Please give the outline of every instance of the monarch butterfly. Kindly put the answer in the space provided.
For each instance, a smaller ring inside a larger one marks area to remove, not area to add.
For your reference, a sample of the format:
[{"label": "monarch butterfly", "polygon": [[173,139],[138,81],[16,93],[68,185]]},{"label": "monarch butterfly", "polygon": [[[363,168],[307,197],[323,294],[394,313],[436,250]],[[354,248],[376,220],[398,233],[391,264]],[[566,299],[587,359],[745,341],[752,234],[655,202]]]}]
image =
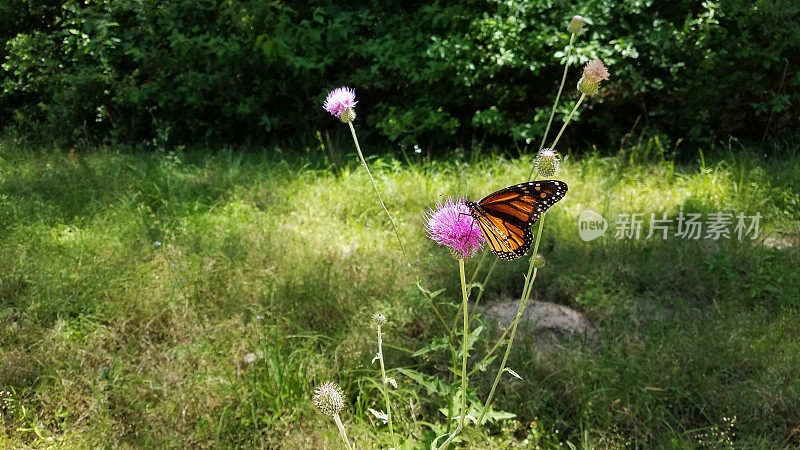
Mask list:
[{"label": "monarch butterfly", "polygon": [[544,180],[513,185],[492,193],[476,203],[468,200],[465,203],[482,232],[491,251],[501,259],[512,260],[519,258],[527,252],[533,239],[531,227],[545,211],[564,196],[568,188],[566,183],[555,180]]}]

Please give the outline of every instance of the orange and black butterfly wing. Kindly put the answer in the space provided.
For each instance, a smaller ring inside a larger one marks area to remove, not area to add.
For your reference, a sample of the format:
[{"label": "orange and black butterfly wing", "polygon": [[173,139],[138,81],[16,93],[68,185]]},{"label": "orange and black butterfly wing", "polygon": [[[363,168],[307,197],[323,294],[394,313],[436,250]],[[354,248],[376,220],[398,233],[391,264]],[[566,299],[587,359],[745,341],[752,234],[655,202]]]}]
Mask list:
[{"label": "orange and black butterfly wing", "polygon": [[523,183],[505,188],[487,196],[477,203],[467,202],[472,214],[483,233],[488,246],[493,253],[502,259],[511,260],[518,258],[525,254],[530,247],[533,237],[530,228],[546,210],[563,197],[567,191],[567,184],[556,180],[544,180],[533,182]]},{"label": "orange and black butterfly wing", "polygon": [[477,210],[472,210],[473,215],[485,238],[487,245],[492,252],[501,259],[512,260],[519,258],[527,252],[530,247],[532,240],[532,233],[530,227],[520,226],[520,224],[515,224],[500,219],[496,216]]}]

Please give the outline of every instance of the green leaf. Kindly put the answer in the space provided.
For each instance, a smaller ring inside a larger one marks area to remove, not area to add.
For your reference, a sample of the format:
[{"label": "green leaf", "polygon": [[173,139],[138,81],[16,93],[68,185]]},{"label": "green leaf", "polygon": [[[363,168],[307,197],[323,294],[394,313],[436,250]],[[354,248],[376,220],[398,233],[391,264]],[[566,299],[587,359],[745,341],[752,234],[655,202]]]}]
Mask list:
[{"label": "green leaf", "polygon": [[413,353],[412,356],[413,357],[419,356],[448,346],[448,342],[447,338],[440,337],[434,339],[431,343]]},{"label": "green leaf", "polygon": [[396,370],[401,373],[417,383],[417,384],[426,389],[427,395],[431,395],[436,394],[440,396],[448,396],[451,388],[437,378],[426,375],[410,369],[400,368]]},{"label": "green leaf", "polygon": [[[474,344],[478,339],[480,334],[484,328],[483,326],[479,326],[469,333],[467,339],[467,356],[469,356],[469,353],[472,349]],[[463,354],[463,346],[459,346],[458,358],[461,358]]]},{"label": "green leaf", "polygon": [[416,283],[418,289],[424,293],[428,294],[431,300],[433,299],[445,291],[445,289],[441,289],[434,292],[432,292],[423,287],[420,283]]}]

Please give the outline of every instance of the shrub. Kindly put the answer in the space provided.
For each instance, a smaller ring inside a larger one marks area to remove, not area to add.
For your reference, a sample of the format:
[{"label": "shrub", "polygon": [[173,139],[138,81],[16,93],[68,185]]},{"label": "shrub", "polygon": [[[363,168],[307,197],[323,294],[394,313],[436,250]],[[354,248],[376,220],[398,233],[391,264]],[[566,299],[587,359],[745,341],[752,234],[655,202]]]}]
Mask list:
[{"label": "shrub", "polygon": [[[47,3],[12,1],[0,6],[5,60],[0,76],[0,121],[65,141],[113,139],[122,142],[151,142],[156,137],[168,140],[233,142],[293,137],[333,124],[318,108],[319,99],[331,88],[345,83],[358,89],[364,102],[375,107],[362,115],[372,135],[393,141],[447,147],[481,142],[524,145],[537,139],[544,127],[560,67],[560,53],[568,41],[565,24],[575,12],[588,17],[585,32],[576,39],[576,65],[599,56],[609,65],[612,75],[608,88],[596,101],[608,102],[601,113],[576,124],[566,142],[590,141],[614,144],[635,125],[672,137],[701,143],[733,134],[743,140],[796,134],[800,103],[800,74],[795,56],[800,50],[800,4],[791,0],[718,2],[630,0],[580,1],[572,5],[538,0],[443,2],[370,2],[174,0],[104,0],[85,2],[73,0]],[[578,79],[574,70],[570,86]]]}]

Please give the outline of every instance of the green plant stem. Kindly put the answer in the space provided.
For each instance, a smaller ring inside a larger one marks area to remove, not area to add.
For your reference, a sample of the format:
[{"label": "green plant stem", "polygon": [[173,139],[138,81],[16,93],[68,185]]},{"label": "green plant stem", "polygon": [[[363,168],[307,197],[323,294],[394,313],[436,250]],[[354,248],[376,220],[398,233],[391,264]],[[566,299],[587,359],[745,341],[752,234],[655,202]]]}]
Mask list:
[{"label": "green plant stem", "polygon": [[457,427],[444,443],[440,446],[439,445],[438,450],[442,450],[446,448],[452,441],[455,437],[462,429],[462,425],[459,424]]},{"label": "green plant stem", "polygon": [[[499,380],[506,365],[510,350],[514,340],[518,323],[526,306],[528,298],[538,271],[534,266],[542,232],[544,219],[546,214],[542,214],[540,218],[536,241],[531,257],[530,263],[517,314],[513,322],[511,329],[511,333],[502,362],[478,422],[480,423],[491,404]],[[581,96],[565,120],[558,134],[549,148],[555,148],[569,122],[578,108],[585,98],[587,94],[581,94]],[[481,362],[486,361],[494,352],[502,342],[508,332],[508,328],[495,345]],[[562,78],[562,83],[554,105],[552,113],[554,114],[560,93],[565,81],[569,59]],[[550,123],[548,121],[548,126],[542,140],[541,149],[549,131]],[[570,40],[568,55],[571,51],[574,33]],[[535,166],[533,167],[529,175],[528,180],[532,179]],[[553,114],[550,115],[552,120]]]},{"label": "green plant stem", "polygon": [[586,96],[586,94],[581,94],[581,96],[575,105],[566,119],[559,132],[557,136],[549,148],[555,148],[563,133],[565,129],[570,122],[572,117],[577,110],[580,104],[582,103]]},{"label": "green plant stem", "polygon": [[[484,279],[483,284],[479,288],[477,297],[473,306],[472,313],[470,315],[469,324],[474,317],[476,309],[480,301],[485,290],[485,286],[493,271],[496,266],[499,259],[495,258],[490,267]],[[474,282],[478,272],[479,267],[477,267],[471,278],[470,284]],[[457,315],[454,319],[452,328],[455,329],[458,319]],[[488,252],[483,252],[483,256],[479,262],[479,266],[482,264],[484,258]]]},{"label": "green plant stem", "polygon": [[338,414],[338,413],[334,415],[335,424],[336,422],[338,429],[339,427],[340,434],[348,449],[352,450],[352,446],[351,446],[347,437],[345,429],[342,423]]},{"label": "green plant stem", "polygon": [[542,214],[539,220],[539,227],[536,240],[527,274],[525,283],[517,314],[513,322],[510,335],[504,356],[489,395],[477,423],[481,423],[483,418],[490,407],[500,378],[505,368],[515,336],[518,324],[527,303],[533,283],[538,271],[534,266],[536,256],[540,242],[543,228],[543,224],[546,214]]},{"label": "green plant stem", "polygon": [[458,427],[439,448],[439,450],[446,448],[455,437],[464,427],[466,415],[466,401],[467,381],[468,377],[466,372],[467,362],[468,318],[468,309],[464,262],[464,258],[459,258],[459,271],[462,290],[463,329],[462,365],[461,384],[461,414]]},{"label": "green plant stem", "polygon": [[[554,116],[566,79],[570,63],[570,58],[573,47],[573,43],[575,36],[574,32],[570,37],[570,41],[567,48],[567,52],[565,61],[565,65],[560,86],[552,108],[550,117],[537,152],[537,154],[542,150],[551,126]],[[535,168],[535,163],[527,179],[530,181],[533,175]]]},{"label": "green plant stem", "polygon": [[499,259],[495,258],[490,267],[487,273],[483,283],[480,288],[473,307],[473,312],[470,317],[470,322],[475,317],[475,312],[485,290],[485,287],[495,268]]},{"label": "green plant stem", "polygon": [[467,378],[466,374],[467,360],[468,321],[468,310],[467,295],[465,278],[464,259],[459,257],[459,264],[460,278],[462,290],[463,316],[463,339],[462,374],[462,387],[461,385],[462,396],[460,425],[463,429],[466,413],[466,398]]},{"label": "green plant stem", "polygon": [[359,156],[371,182],[377,197],[392,226],[402,252],[409,268],[413,270],[413,266],[411,264],[394,221],[384,202],[369,168],[361,150],[354,127],[351,122],[348,122],[349,127]]},{"label": "green plant stem", "polygon": [[386,376],[385,368],[382,350],[382,337],[381,326],[377,325],[378,341],[378,354],[380,363],[382,378],[383,392],[386,404],[387,418],[388,426],[394,443],[394,436],[392,419],[389,396],[388,393],[388,380]]},{"label": "green plant stem", "polygon": [[[371,182],[377,197],[392,226],[401,250],[409,269],[417,280],[417,285],[420,286],[421,280],[414,269],[406,252],[397,228],[395,223],[383,200],[379,190],[361,150],[354,127],[352,122],[348,122],[349,128],[351,132],[358,154]],[[448,330],[446,323],[433,302],[433,299],[421,289],[420,290],[430,304],[443,326]]]}]

